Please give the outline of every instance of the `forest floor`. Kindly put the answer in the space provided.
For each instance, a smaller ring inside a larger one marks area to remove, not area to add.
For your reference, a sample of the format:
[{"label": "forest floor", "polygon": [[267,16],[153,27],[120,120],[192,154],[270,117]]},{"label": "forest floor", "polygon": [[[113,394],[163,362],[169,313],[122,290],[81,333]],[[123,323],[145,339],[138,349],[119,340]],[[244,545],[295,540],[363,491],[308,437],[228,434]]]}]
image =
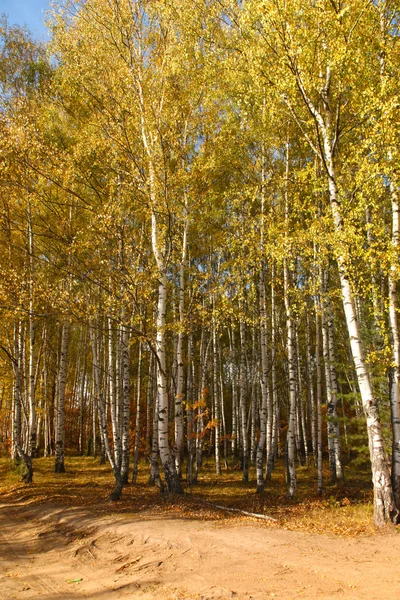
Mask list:
[{"label": "forest floor", "polygon": [[[137,485],[127,487],[120,503],[110,503],[106,498],[113,484],[109,469],[90,458],[68,457],[66,474],[56,475],[51,472],[53,459],[36,459],[34,484],[28,486],[21,484],[8,461],[0,460],[0,587],[2,600],[115,599],[205,600],[212,599],[263,600],[274,598],[393,600],[400,597],[400,573],[397,565],[400,552],[400,527],[393,527],[377,532],[372,525],[371,491],[367,471],[348,472],[345,486],[327,486],[321,499],[315,494],[312,468],[299,471],[299,494],[295,502],[286,500],[279,469],[264,496],[256,495],[254,481],[243,485],[238,471],[230,470],[219,480],[206,467],[200,482],[182,497],[168,497],[147,486],[144,467]],[[236,508],[272,516],[276,521],[263,520],[219,509],[215,505]]]}]

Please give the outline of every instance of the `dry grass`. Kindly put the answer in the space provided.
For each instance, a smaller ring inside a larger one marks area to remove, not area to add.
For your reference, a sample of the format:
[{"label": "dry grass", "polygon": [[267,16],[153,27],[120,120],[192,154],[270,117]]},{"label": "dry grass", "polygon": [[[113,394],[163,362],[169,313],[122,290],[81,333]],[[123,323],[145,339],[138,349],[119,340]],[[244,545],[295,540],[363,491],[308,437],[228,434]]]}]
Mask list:
[{"label": "dry grass", "polygon": [[89,508],[97,514],[125,515],[129,513],[149,516],[162,513],[165,517],[191,519],[211,519],[220,522],[254,520],[236,513],[230,513],[214,508],[213,504],[269,515],[277,519],[277,523],[257,520],[260,527],[280,527],[286,529],[344,536],[371,535],[375,531],[372,521],[372,490],[369,471],[346,467],[346,484],[332,485],[327,482],[328,473],[324,473],[326,484],[322,497],[317,496],[315,468],[299,467],[298,472],[298,488],[295,500],[287,500],[286,495],[283,464],[279,463],[264,494],[255,494],[255,473],[250,469],[250,481],[246,484],[241,481],[241,471],[233,469],[224,471],[222,477],[217,477],[211,461],[204,465],[197,485],[186,489],[186,494],[182,497],[162,495],[157,488],[147,486],[148,466],[142,463],[136,486],[129,485],[124,488],[122,500],[116,503],[109,502],[108,497],[113,485],[113,478],[109,465],[99,465],[99,461],[89,457],[68,456],[66,462],[66,474],[53,473],[54,458],[42,458],[35,460],[34,483],[28,486],[20,482],[18,471],[8,459],[0,459],[0,502],[33,505],[50,503]]}]

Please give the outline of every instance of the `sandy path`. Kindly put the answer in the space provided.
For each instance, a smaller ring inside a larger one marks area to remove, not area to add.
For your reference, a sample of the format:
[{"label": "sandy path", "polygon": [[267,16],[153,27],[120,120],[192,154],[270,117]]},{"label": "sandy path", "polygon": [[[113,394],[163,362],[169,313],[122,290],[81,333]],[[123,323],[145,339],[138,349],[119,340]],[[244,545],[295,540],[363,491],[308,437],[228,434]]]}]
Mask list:
[{"label": "sandy path", "polygon": [[[394,533],[361,538],[348,539],[286,531],[240,520],[223,522],[171,519],[154,515],[123,517],[100,518],[78,509],[54,507],[19,508],[0,505],[0,581],[1,599],[54,600],[151,598],[172,599],[194,598],[199,600],[235,598],[241,600],[277,598],[390,600],[400,598],[400,571],[397,564],[400,551],[400,537]],[[66,583],[72,579],[82,579],[75,583]]]}]

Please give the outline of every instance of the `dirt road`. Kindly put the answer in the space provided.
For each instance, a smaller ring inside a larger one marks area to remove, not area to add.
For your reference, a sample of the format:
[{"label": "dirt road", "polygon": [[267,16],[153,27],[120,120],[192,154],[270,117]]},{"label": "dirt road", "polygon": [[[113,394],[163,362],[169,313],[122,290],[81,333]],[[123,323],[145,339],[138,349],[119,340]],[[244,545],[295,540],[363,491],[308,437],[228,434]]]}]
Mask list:
[{"label": "dirt road", "polygon": [[249,520],[207,521],[173,518],[151,514],[104,518],[91,515],[88,511],[51,505],[32,508],[0,505],[0,583],[1,599],[42,600],[68,600],[89,599],[93,600],[148,599],[212,599],[265,600],[269,598],[290,599],[301,598],[308,599],[394,600],[400,597],[400,536],[394,533],[349,539],[294,532],[267,527]]}]

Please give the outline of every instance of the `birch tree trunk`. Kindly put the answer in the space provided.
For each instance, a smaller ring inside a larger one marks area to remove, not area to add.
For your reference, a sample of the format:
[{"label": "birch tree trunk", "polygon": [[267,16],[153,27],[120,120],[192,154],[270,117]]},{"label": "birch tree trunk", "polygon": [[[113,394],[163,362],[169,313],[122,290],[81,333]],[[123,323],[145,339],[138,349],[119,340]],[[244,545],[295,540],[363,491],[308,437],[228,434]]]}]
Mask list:
[{"label": "birch tree trunk", "polygon": [[234,330],[232,326],[229,331],[230,335],[229,339],[230,343],[230,350],[232,365],[231,379],[232,389],[232,430],[231,451],[233,456],[237,456],[238,441],[239,437],[238,416],[237,373],[236,351]]},{"label": "birch tree trunk", "polygon": [[276,366],[276,310],[275,287],[275,265],[272,263],[271,272],[271,368],[272,390],[272,406],[273,416],[272,414],[271,451],[267,459],[266,472],[266,481],[270,481],[275,462],[275,458],[277,454],[279,446],[279,409],[277,383]]},{"label": "birch tree trunk", "polygon": [[288,370],[289,380],[289,402],[288,419],[287,442],[287,458],[288,480],[288,498],[293,498],[296,490],[295,448],[295,430],[296,408],[296,375],[293,330],[294,326],[289,297],[289,269],[285,258],[284,269],[284,297],[286,313],[287,341]]},{"label": "birch tree trunk", "polygon": [[392,447],[392,481],[394,497],[398,510],[400,510],[400,340],[398,324],[397,281],[397,267],[400,243],[400,210],[397,190],[393,181],[391,181],[390,185],[392,208],[392,240],[393,260],[390,266],[389,283],[389,318],[392,346],[393,351],[392,356],[391,383],[390,388],[390,398],[393,440]]},{"label": "birch tree trunk", "polygon": [[160,457],[165,477],[167,492],[172,492],[182,494],[183,490],[170,450],[168,440],[169,427],[168,410],[168,396],[166,370],[165,343],[166,299],[166,291],[167,279],[165,269],[160,274],[159,289],[158,287],[157,321],[156,351],[157,359],[157,382],[158,404],[158,440]]},{"label": "birch tree trunk", "polygon": [[307,432],[303,396],[302,374],[301,369],[301,364],[300,349],[298,333],[298,326],[296,326],[295,329],[296,358],[297,378],[297,389],[299,412],[300,422],[304,453],[305,461],[305,465],[308,466],[309,462],[308,455]]},{"label": "birch tree trunk", "polygon": [[315,400],[313,374],[311,345],[310,336],[310,329],[309,308],[307,305],[306,326],[306,354],[307,358],[306,362],[307,372],[307,398],[310,416],[312,449],[314,462],[317,466],[317,438],[315,418]]},{"label": "birch tree trunk", "polygon": [[266,455],[267,465],[272,449],[272,406],[271,397],[269,391],[268,355],[267,340],[265,282],[264,269],[262,265],[260,276],[260,321],[261,363],[261,399],[260,422],[260,434],[257,448],[256,463],[257,485],[257,493],[263,493],[265,485],[263,473],[263,450],[266,445]]},{"label": "birch tree trunk", "polygon": [[[214,314],[213,314],[212,321],[213,356],[213,396],[214,410],[215,432],[215,462],[217,475],[221,475],[220,452],[220,401],[218,387],[218,354],[216,330],[215,319]],[[215,309],[215,303],[213,299],[213,312]]]},{"label": "birch tree trunk", "polygon": [[[328,443],[329,461],[331,477],[331,482],[336,484],[336,471],[335,448],[335,435],[336,433],[334,423],[336,412],[335,397],[334,399],[332,388],[328,338],[328,333],[326,309],[326,301],[322,301],[321,321],[323,357],[324,364],[326,391],[327,409],[327,429]],[[321,296],[325,298],[326,291],[323,287]],[[321,273],[321,285],[324,278],[322,271]]]},{"label": "birch tree trunk", "polygon": [[27,471],[23,478],[26,483],[31,483],[33,479],[33,458],[35,454],[36,444],[36,417],[35,394],[35,328],[34,305],[34,279],[35,275],[34,264],[34,239],[31,206],[30,201],[28,201],[28,237],[29,259],[29,370],[28,379],[29,381],[28,388],[29,420],[27,452],[25,458],[25,464]]},{"label": "birch tree trunk", "polygon": [[135,427],[134,450],[134,459],[133,472],[132,483],[135,484],[137,480],[138,471],[139,453],[140,427],[140,414],[141,392],[141,382],[142,360],[142,347],[141,342],[139,342],[138,361],[137,387],[136,402],[136,412]]},{"label": "birch tree trunk", "polygon": [[191,332],[188,337],[188,360],[187,383],[187,407],[186,411],[187,423],[187,448],[188,452],[187,465],[187,484],[192,486],[194,477],[195,451],[194,415],[193,403],[194,393],[194,384],[195,378],[194,361],[193,336]]},{"label": "birch tree trunk", "polygon": [[114,330],[113,320],[110,314],[107,318],[108,330],[107,340],[108,350],[108,374],[109,398],[114,451],[115,463],[119,470],[121,466],[121,444],[120,431],[118,419],[117,403],[118,401],[116,381],[115,368]]},{"label": "birch tree trunk", "polygon": [[[121,476],[123,485],[128,484],[129,472],[130,442],[130,347],[129,330],[127,325],[123,323],[121,333],[121,342],[122,384],[122,417],[121,422],[122,426],[121,439],[122,450],[121,455]],[[139,405],[140,403],[140,377],[138,377],[138,387]],[[123,318],[126,316],[123,311]]]},{"label": "birch tree trunk", "polygon": [[[333,318],[330,299],[328,294],[326,304],[327,326],[328,339],[329,361],[330,375],[333,405],[334,409],[332,414],[333,418],[333,424],[334,436],[333,443],[335,466],[335,474],[337,479],[344,479],[342,460],[341,439],[338,414],[338,390],[335,355],[334,335]],[[324,273],[327,277],[327,272]]]},{"label": "birch tree trunk", "polygon": [[[290,300],[289,296],[290,284],[290,276],[287,257],[285,257],[283,266],[284,274],[284,300],[286,316],[287,353],[288,361],[289,393],[288,427],[287,432],[287,457],[288,487],[287,495],[290,499],[294,497],[296,488],[295,452],[296,420],[296,373],[295,354],[294,325]],[[286,143],[285,162],[285,210],[286,232],[288,232],[289,224],[289,139]]]},{"label": "birch tree trunk", "polygon": [[13,461],[17,461],[19,454],[17,448],[21,446],[21,375],[20,371],[21,363],[21,322],[17,320],[14,324],[14,356],[13,365],[14,379],[13,394],[12,417],[12,439],[11,456]]},{"label": "birch tree trunk", "polygon": [[187,247],[188,219],[186,213],[186,205],[185,208],[185,216],[182,249],[181,263],[179,269],[179,329],[177,343],[177,380],[175,400],[175,444],[174,449],[176,470],[179,478],[181,475],[181,466],[183,454],[184,442],[183,413],[182,399],[183,401],[184,377],[183,349],[184,333],[183,329],[184,325],[184,313],[185,271]]},{"label": "birch tree trunk", "polygon": [[322,413],[321,409],[322,401],[322,381],[321,372],[320,349],[321,345],[320,340],[320,314],[321,310],[319,297],[317,293],[315,296],[315,325],[316,331],[315,336],[315,354],[316,376],[316,394],[317,416],[317,427],[316,436],[317,452],[316,456],[317,460],[317,471],[318,493],[320,496],[322,493],[323,480],[322,475]]},{"label": "birch tree trunk", "polygon": [[247,483],[249,475],[249,453],[247,428],[246,393],[246,367],[245,344],[245,331],[244,322],[240,319],[239,333],[240,331],[240,354],[239,377],[239,396],[240,418],[242,449],[242,459],[243,481]]},{"label": "birch tree trunk", "polygon": [[70,326],[68,322],[63,322],[62,326],[61,343],[59,369],[57,403],[57,415],[55,437],[55,473],[65,473],[65,468],[64,462],[65,454],[65,396],[67,373],[67,358],[69,338],[69,332]]}]

